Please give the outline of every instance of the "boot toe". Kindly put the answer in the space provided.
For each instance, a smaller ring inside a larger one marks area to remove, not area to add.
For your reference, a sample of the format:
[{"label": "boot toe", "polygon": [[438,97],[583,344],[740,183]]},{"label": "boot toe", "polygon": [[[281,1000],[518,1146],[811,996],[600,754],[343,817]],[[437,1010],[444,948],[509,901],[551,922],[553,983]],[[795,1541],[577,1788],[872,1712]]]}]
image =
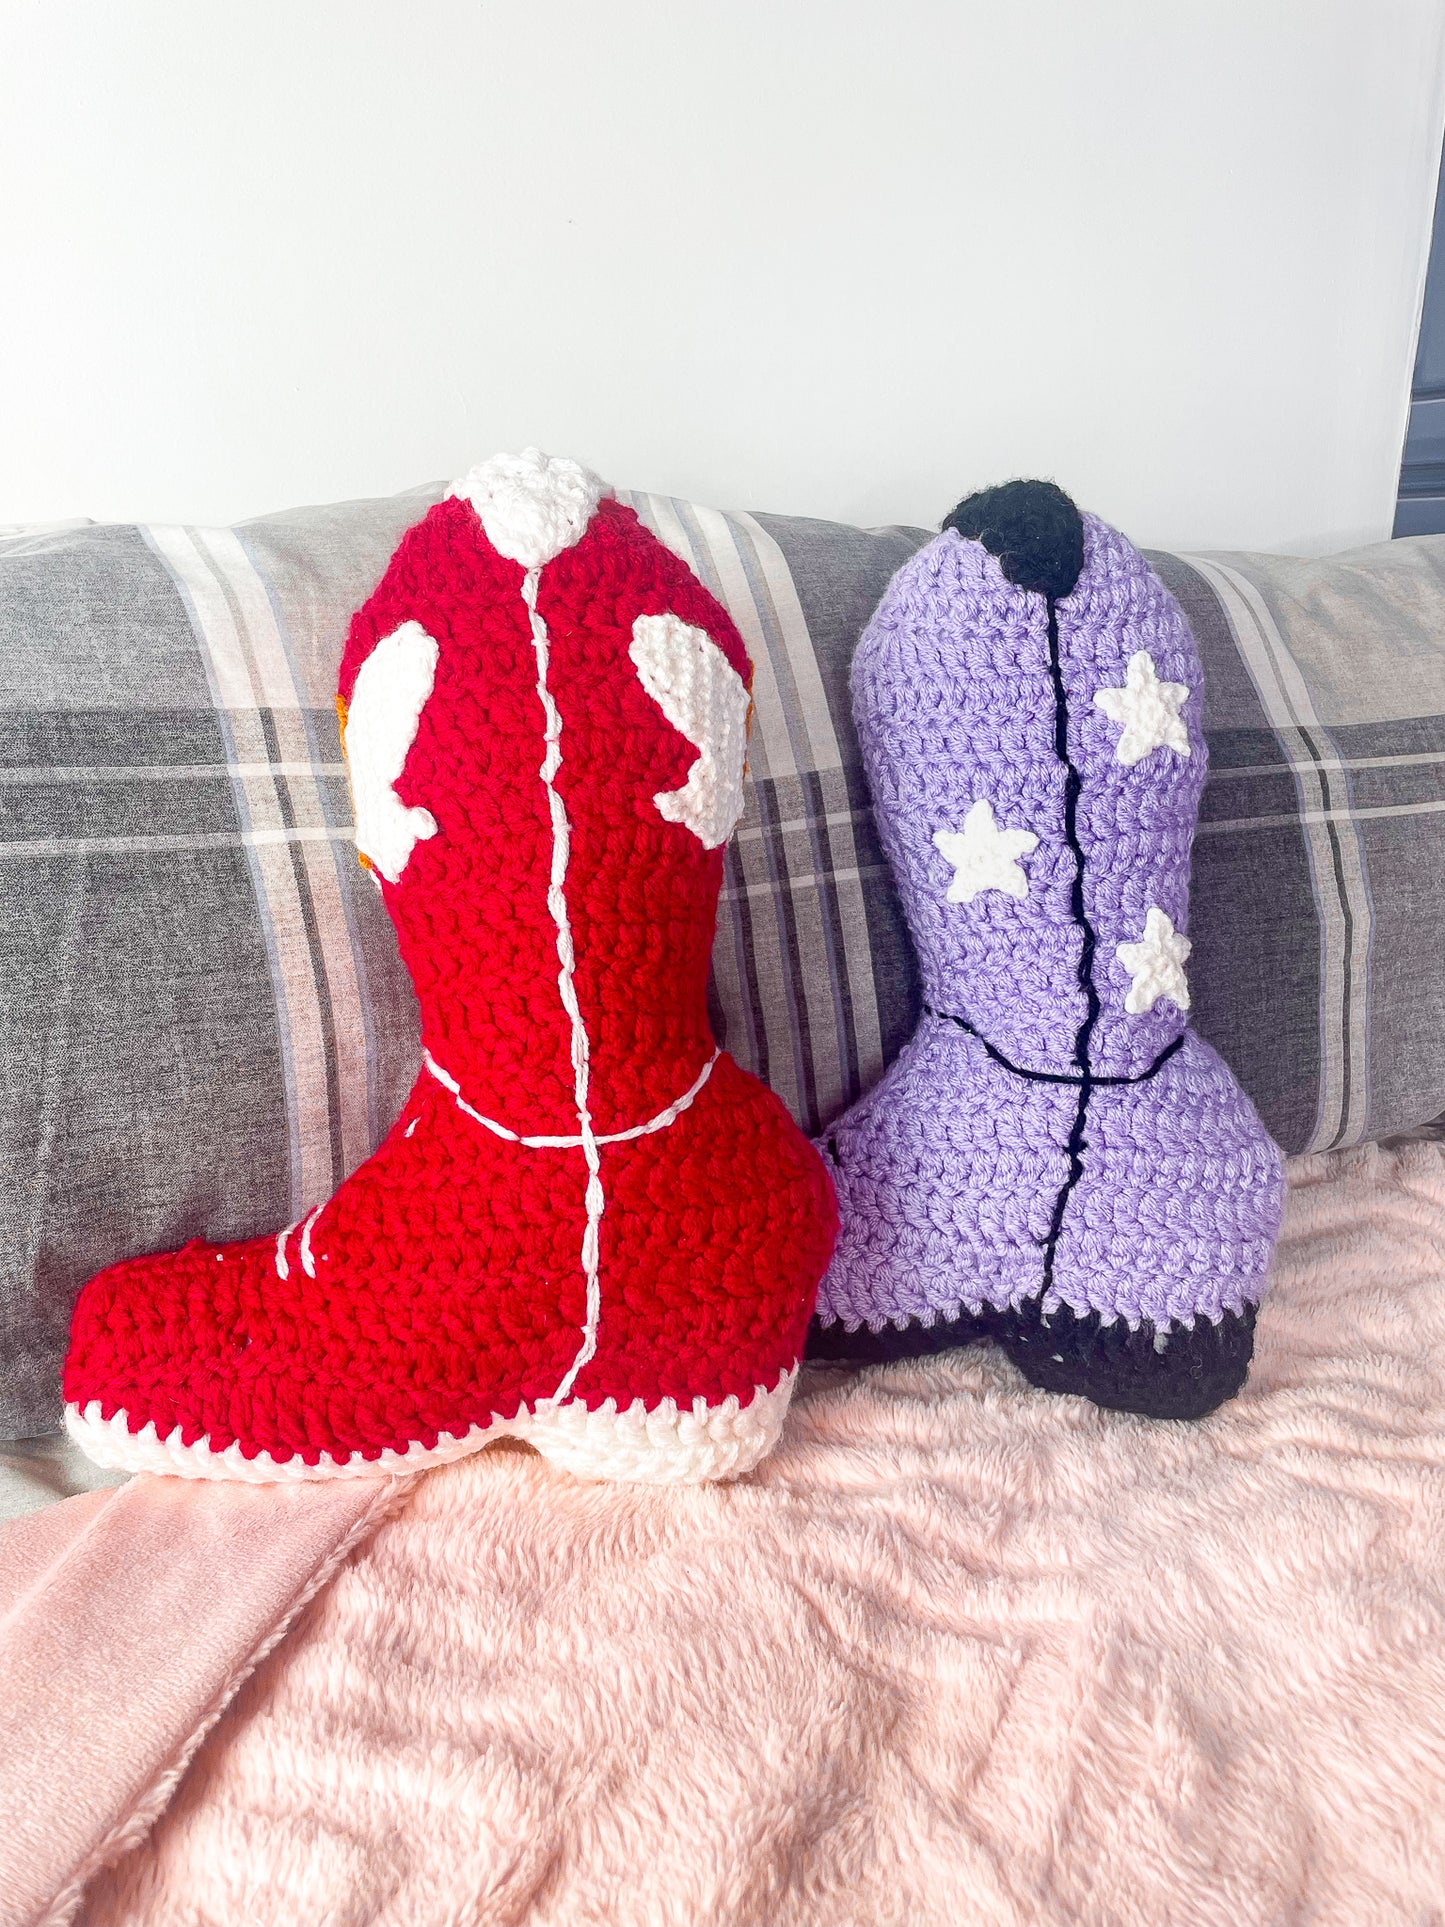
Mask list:
[{"label": "boot toe", "polygon": [[227,1427],[225,1417],[238,1368],[252,1342],[244,1318],[245,1282],[269,1239],[221,1248],[196,1240],[174,1253],[122,1261],[98,1274],[83,1287],[72,1314],[71,1343],[63,1374],[63,1396],[72,1419],[113,1427],[119,1417],[131,1435],[153,1428],[157,1439],[170,1439],[178,1430],[185,1445]]},{"label": "boot toe", "polygon": [[1045,1316],[1036,1302],[1000,1316],[995,1336],[1008,1356],[1033,1386],[1050,1392],[1083,1396],[1102,1408],[1161,1418],[1187,1420],[1205,1417],[1242,1389],[1252,1359],[1256,1306],[1247,1302],[1239,1312],[1225,1311],[1217,1322],[1205,1317],[1159,1327],[1145,1319],[1132,1328],[1122,1317],[1105,1322],[1097,1312],[1079,1315],[1063,1304]]}]

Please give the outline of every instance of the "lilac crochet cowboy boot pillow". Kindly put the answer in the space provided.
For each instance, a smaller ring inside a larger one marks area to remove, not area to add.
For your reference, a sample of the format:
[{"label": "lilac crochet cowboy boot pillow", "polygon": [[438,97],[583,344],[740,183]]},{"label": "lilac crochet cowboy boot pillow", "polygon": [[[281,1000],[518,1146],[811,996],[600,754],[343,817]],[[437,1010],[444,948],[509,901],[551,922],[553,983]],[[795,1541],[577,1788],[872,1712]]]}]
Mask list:
[{"label": "lilac crochet cowboy boot pillow", "polygon": [[920,960],[925,1009],[918,1030],[880,1084],[833,1126],[823,1145],[836,1184],[843,1229],[820,1293],[810,1355],[858,1360],[898,1359],[988,1338],[1000,1343],[1033,1384],[1125,1410],[1178,1419],[1205,1415],[1242,1386],[1283,1201],[1282,1158],[1226,1066],[1189,1027],[1187,896],[1191,841],[1206,767],[1199,658],[1182,611],[1129,542],[1049,483],[1014,482],[963,501],[936,538],[897,572],[859,645],[851,672],[855,715],[880,830]]}]

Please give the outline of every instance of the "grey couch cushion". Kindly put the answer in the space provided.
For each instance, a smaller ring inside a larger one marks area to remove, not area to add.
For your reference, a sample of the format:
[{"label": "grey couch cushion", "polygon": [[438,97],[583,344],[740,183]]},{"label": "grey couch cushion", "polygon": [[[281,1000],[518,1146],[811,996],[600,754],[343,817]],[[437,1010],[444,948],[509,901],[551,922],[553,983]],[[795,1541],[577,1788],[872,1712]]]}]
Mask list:
[{"label": "grey couch cushion", "polygon": [[[86,1276],[121,1255],[273,1230],[324,1197],[388,1127],[417,1065],[416,1013],[385,914],[356,862],[332,699],[342,637],[401,534],[440,490],[296,512],[226,530],[83,528],[0,540],[0,1436],[28,1436],[55,1426],[70,1303]],[[1445,538],[1418,538],[1319,562],[1257,556],[1152,558],[1192,617],[1205,662],[1212,771],[1195,848],[1191,978],[1199,1028],[1223,1051],[1286,1149],[1343,1144],[1415,1127],[1445,1109]],[[876,1078],[914,1025],[918,994],[906,933],[875,835],[852,731],[846,676],[853,646],[889,576],[928,533],[713,511],[662,497],[626,497],[730,607],[757,664],[747,812],[728,851],[712,981],[715,1023],[730,1051],[771,1083],[809,1131],[819,1129]]]}]

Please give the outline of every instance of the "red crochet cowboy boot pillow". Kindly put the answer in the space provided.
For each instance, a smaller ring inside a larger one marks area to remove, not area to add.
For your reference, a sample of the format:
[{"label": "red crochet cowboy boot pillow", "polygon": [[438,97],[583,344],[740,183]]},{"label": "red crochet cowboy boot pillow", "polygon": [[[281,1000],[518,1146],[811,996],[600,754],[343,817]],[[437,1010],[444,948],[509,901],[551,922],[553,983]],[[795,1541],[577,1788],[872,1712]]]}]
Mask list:
[{"label": "red crochet cowboy boot pillow", "polygon": [[646,1480],[727,1478],[752,1466],[777,1438],[836,1221],[827,1173],[777,1100],[714,1045],[704,993],[725,842],[740,813],[751,668],[733,622],[688,570],[582,467],[530,451],[475,468],[403,538],[378,589],[353,621],[340,673],[340,703],[361,851],[392,916],[421,1007],[424,1068],[387,1140],[326,1202],[276,1236],[120,1262],[89,1282],[76,1304],[64,1386],[70,1435],[102,1465],[271,1481],[408,1470],[452,1459],[509,1434],[583,1475]]}]

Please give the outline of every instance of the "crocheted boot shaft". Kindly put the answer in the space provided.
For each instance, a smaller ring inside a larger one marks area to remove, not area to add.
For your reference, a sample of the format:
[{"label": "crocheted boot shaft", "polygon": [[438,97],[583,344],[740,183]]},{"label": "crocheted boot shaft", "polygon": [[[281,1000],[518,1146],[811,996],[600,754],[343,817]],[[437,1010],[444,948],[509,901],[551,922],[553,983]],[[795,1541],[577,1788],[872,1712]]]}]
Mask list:
[{"label": "crocheted boot shaft", "polygon": [[652,1480],[730,1477],[756,1462],[778,1435],[837,1218],[824,1167],[775,1098],[718,1051],[707,1026],[704,988],[725,840],[740,811],[750,666],[732,622],[689,572],[583,470],[530,452],[475,469],[403,539],[377,591],[353,622],[340,673],[340,705],[361,851],[391,912],[421,1006],[424,1067],[394,1127],[375,1155],[300,1223],[267,1238],[120,1263],[90,1282],[77,1303],[65,1380],[69,1430],[103,1464],[255,1479],[343,1476],[432,1465],[512,1434],[584,1475]]},{"label": "crocheted boot shaft", "polygon": [[833,1127],[826,1140],[843,1223],[809,1348],[826,1357],[899,1357],[990,1337],[1000,1341],[1034,1383],[1121,1408],[1183,1418],[1207,1412],[1242,1384],[1282,1206],[1282,1162],[1247,1099],[1213,1051],[1187,1026],[1188,862],[1206,763],[1198,653],[1180,609],[1129,542],[1048,484],[1012,484],[961,504],[942,534],[899,571],[860,643],[852,670],[855,713],[880,828],[918,953],[926,1008],[918,1031],[880,1085]]},{"label": "crocheted boot shaft", "polygon": [[[595,1130],[610,1134],[658,1113],[684,1092],[715,1049],[704,1001],[723,850],[662,813],[653,798],[684,793],[700,748],[669,722],[633,661],[635,624],[690,626],[711,641],[713,657],[679,657],[678,673],[701,678],[715,656],[720,711],[730,694],[737,705],[736,759],[743,749],[750,665],[733,625],[704,587],[616,501],[600,499],[579,539],[533,572],[492,545],[467,498],[447,499],[404,537],[380,586],[353,622],[338,677],[344,713],[354,702],[358,677],[383,643],[414,621],[437,644],[433,679],[394,791],[402,809],[429,817],[395,880],[370,856],[420,1003],[423,1047],[475,1108],[525,1135],[578,1131],[572,996],[588,1043],[588,1101]],[[565,812],[565,919],[570,938],[569,995],[559,994],[559,925],[549,891],[557,842],[549,787]],[[539,779],[548,722],[539,693],[538,632],[543,636],[558,763],[550,784]],[[369,821],[365,791],[357,785],[361,844],[385,838],[387,817]],[[706,774],[720,793],[725,773],[714,765]],[[382,790],[381,811],[401,814]]]}]

